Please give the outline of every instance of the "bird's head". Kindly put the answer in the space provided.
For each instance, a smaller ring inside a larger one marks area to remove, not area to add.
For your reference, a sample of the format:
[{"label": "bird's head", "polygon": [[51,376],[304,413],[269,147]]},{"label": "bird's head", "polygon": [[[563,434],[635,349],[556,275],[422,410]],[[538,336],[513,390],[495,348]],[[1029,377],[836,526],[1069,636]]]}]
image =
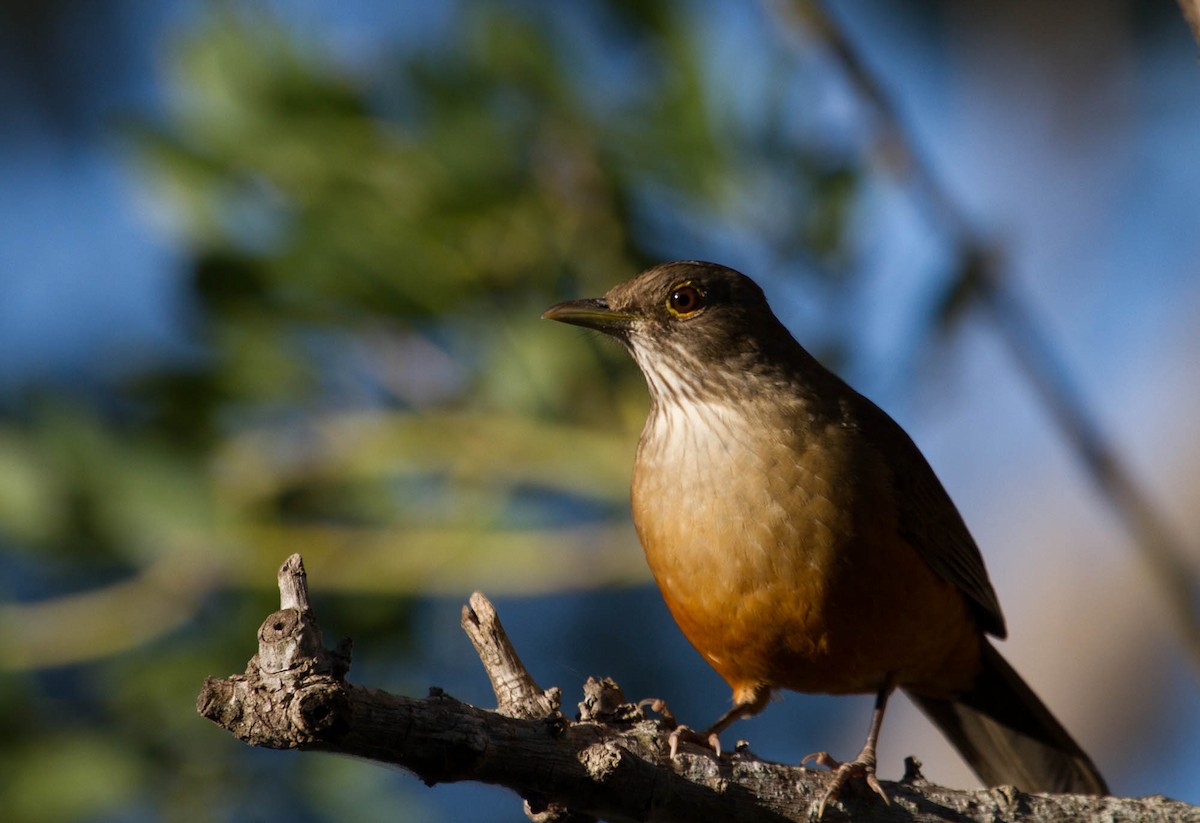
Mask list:
[{"label": "bird's head", "polygon": [[708,262],[684,261],[658,265],[612,288],[603,298],[567,301],[551,307],[543,314],[545,318],[598,330],[623,342],[640,365],[655,393],[674,388],[703,393],[711,388],[726,393],[740,389],[750,377],[778,374],[802,350],[773,314],[760,287],[748,277],[729,268]]}]

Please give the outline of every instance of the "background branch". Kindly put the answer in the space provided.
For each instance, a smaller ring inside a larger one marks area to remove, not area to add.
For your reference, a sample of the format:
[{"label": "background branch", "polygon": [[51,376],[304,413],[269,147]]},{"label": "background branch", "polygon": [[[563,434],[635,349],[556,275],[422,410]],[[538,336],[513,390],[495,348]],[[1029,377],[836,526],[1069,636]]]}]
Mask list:
[{"label": "background branch", "polygon": [[1195,39],[1200,45],[1200,0],[1178,0],[1181,11],[1190,28]]},{"label": "background branch", "polygon": [[[990,316],[1000,335],[1097,491],[1129,532],[1152,578],[1164,596],[1178,633],[1195,670],[1200,671],[1200,576],[1189,558],[1189,546],[1178,537],[1105,434],[1079,392],[1051,337],[1011,279],[1005,276],[1002,258],[971,226],[917,148],[890,96],[822,0],[797,0],[800,19],[825,43],[880,120],[876,145],[884,164],[909,185],[918,199],[959,250],[960,265],[944,294],[941,316],[952,320],[968,307],[979,306]],[[1200,42],[1200,1],[1180,0],[1180,7]]]}]

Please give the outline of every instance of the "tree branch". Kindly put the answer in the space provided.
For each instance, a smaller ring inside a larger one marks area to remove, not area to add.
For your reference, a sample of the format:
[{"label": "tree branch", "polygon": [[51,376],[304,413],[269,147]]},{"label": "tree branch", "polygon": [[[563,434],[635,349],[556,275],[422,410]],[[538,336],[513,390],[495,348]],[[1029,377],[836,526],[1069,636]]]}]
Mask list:
[{"label": "tree branch", "polygon": [[1200,0],[1178,0],[1178,4],[1185,19],[1189,25],[1192,33],[1198,44],[1200,44]]},{"label": "tree branch", "polygon": [[[335,752],[405,767],[428,784],[472,780],[505,786],[524,798],[531,820],[576,823],[600,819],[615,821],[666,820],[811,821],[829,778],[828,773],[763,761],[746,748],[719,756],[688,745],[674,761],[668,754],[669,720],[648,718],[642,706],[627,703],[614,681],[589,679],[576,721],[567,720],[559,709],[559,689],[541,690],[520,661],[493,608],[484,596],[476,592],[463,612],[463,623],[492,681],[500,708],[494,712],[467,705],[433,687],[426,698],[405,697],[346,682],[351,653],[348,639],[329,651],[310,607],[305,572],[299,555],[292,555],[279,571],[282,608],[265,619],[258,633],[258,650],[243,675],[207,679],[196,704],[199,712],[249,745]],[[826,819],[958,821],[1117,819],[1181,819],[1200,810],[1162,797],[1131,799],[1023,794],[1007,787],[976,791],[951,790],[927,784],[912,758],[902,782],[885,784],[893,803],[887,807],[868,791],[851,791],[827,810]]]}]

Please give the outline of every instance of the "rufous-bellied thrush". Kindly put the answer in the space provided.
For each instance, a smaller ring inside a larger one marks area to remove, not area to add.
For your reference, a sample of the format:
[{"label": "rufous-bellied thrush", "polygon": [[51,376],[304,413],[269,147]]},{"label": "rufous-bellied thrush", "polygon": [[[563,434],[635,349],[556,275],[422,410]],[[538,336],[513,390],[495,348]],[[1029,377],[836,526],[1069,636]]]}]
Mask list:
[{"label": "rufous-bellied thrush", "polygon": [[889,694],[898,686],[933,720],[982,780],[990,785],[1011,784],[1029,792],[1107,793],[1095,765],[986,638],[1006,636],[1005,622],[978,548],[951,499],[917,447],[898,423],[810,356],[773,314],[760,288],[750,278],[718,264],[689,261],[660,265],[610,290],[604,298],[567,301],[545,311],[546,318],[599,330],[623,343],[644,373],[652,400],[637,452],[632,485],[633,517],[647,560],[670,612],[689,641],[733,689],[733,707],[701,736],[716,747],[718,734],[735,720],[763,710],[774,688],[827,693],[874,693],[877,699],[865,745],[855,760],[840,764],[825,753],[811,756],[837,770],[821,809],[853,776],[861,776],[886,799],[875,777],[875,747]]}]

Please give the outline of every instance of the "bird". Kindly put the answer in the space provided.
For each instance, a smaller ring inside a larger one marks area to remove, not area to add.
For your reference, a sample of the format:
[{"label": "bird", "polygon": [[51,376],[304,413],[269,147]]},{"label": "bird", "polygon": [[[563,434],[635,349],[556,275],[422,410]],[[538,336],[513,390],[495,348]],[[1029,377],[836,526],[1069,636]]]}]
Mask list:
[{"label": "bird", "polygon": [[876,695],[867,736],[859,755],[843,763],[823,751],[803,758],[834,770],[818,814],[856,778],[889,801],[876,776],[876,747],[889,697],[897,687],[910,696],[986,785],[1012,785],[1025,792],[1109,793],[1095,764],[990,642],[1007,637],[1005,620],[978,547],[950,496],[912,439],[889,415],[816,360],[775,317],[760,287],[748,276],[714,262],[678,261],[658,265],[610,289],[604,297],[566,301],[547,309],[542,317],[602,332],[624,345],[644,375],[651,400],[632,471],[632,517],[650,570],[670,613],[689,642],[732,689],[733,706],[702,734],[681,727],[670,737],[673,754],[682,734],[720,752],[719,734],[735,721],[761,712],[775,691]]}]

